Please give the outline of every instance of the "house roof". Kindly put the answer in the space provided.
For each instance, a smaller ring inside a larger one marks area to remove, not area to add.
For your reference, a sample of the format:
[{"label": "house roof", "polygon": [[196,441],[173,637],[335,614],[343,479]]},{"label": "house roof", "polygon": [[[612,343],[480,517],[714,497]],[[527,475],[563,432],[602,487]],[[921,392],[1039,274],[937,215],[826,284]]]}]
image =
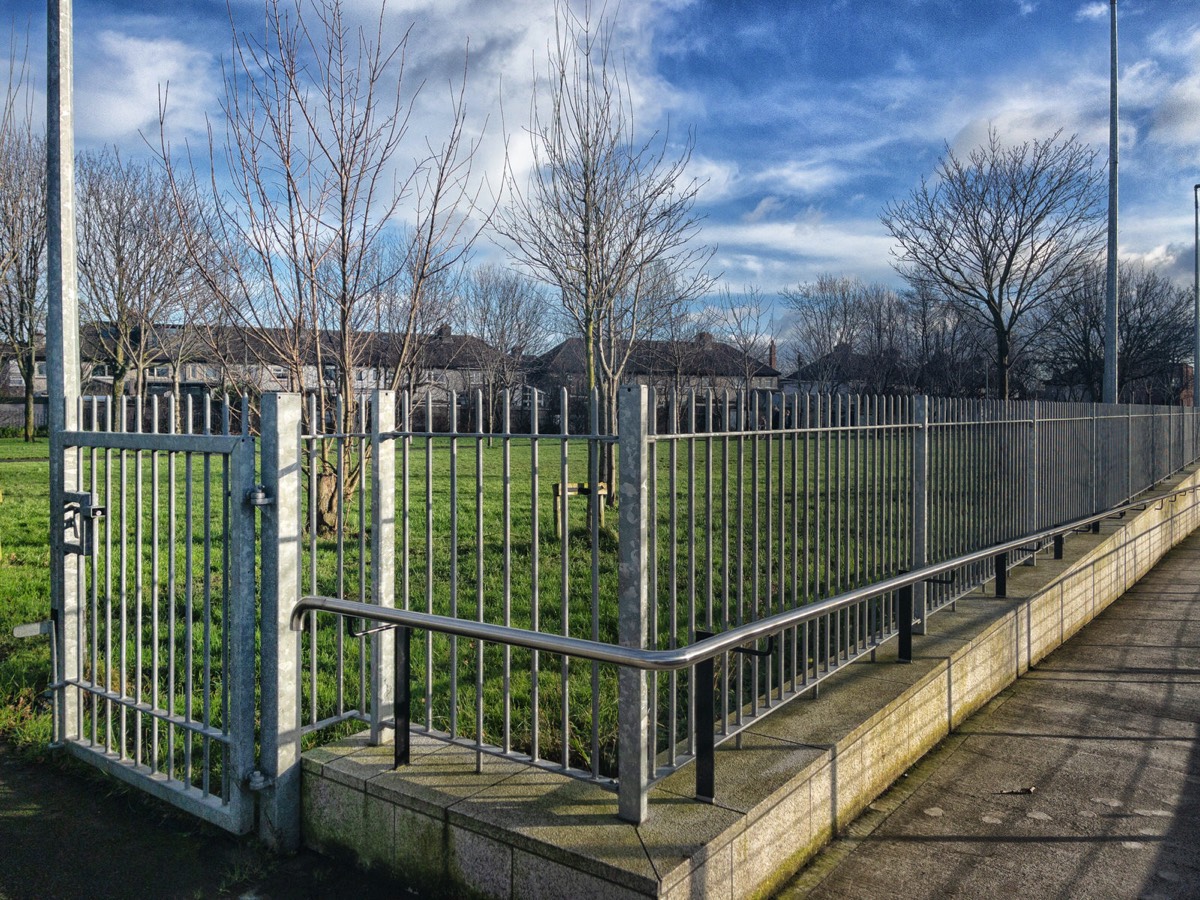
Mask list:
[{"label": "house roof", "polygon": [[[175,325],[159,325],[149,337],[149,347],[154,355],[165,360],[176,356],[175,349],[180,342],[187,342],[189,361],[234,363],[287,364],[274,348],[291,345],[294,337],[283,329],[246,328],[237,326],[214,326],[199,328]],[[433,333],[418,336],[417,359],[419,368],[432,369],[470,368],[478,366],[500,352],[476,337],[454,333],[446,326]],[[361,350],[361,365],[391,368],[396,365],[402,346],[402,337],[396,333],[363,331],[356,334]],[[105,323],[90,323],[81,327],[81,352],[84,359],[98,361],[105,359],[115,338],[113,326]],[[338,332],[324,329],[319,336],[322,358],[331,359],[339,342]],[[307,342],[299,348],[304,365],[316,365],[318,344],[309,333]]]},{"label": "house roof", "polygon": [[[665,375],[712,377],[741,377],[770,378],[780,376],[777,369],[750,356],[725,343],[713,340],[710,336],[702,334],[692,341],[637,341],[624,371],[631,377]],[[553,376],[578,375],[586,371],[585,343],[581,337],[567,339],[533,361],[533,371],[538,374]]]}]

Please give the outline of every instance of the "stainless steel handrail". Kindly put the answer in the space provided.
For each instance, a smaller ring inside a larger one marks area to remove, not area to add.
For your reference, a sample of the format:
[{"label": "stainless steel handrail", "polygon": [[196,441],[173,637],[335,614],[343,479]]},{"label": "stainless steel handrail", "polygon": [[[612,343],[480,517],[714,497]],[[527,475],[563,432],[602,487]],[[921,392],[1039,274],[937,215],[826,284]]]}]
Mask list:
[{"label": "stainless steel handrail", "polygon": [[714,676],[716,656],[735,651],[761,638],[773,636],[882,595],[898,591],[898,628],[879,643],[896,636],[899,640],[898,661],[911,662],[914,626],[913,585],[936,580],[946,573],[975,562],[995,559],[998,596],[1003,596],[1009,553],[1054,541],[1056,556],[1060,555],[1062,536],[1085,529],[1098,530],[1101,521],[1198,491],[1200,486],[1182,487],[1140,499],[1060,525],[895,576],[703,638],[687,646],[662,650],[629,647],[493,624],[316,595],[302,596],[292,612],[290,624],[294,631],[302,630],[306,613],[319,610],[382,623],[382,628],[395,628],[396,741],[395,766],[408,764],[410,699],[409,646],[412,629],[426,630],[504,645],[515,646],[646,671],[667,671],[696,666],[696,705],[695,728],[696,798],[711,803],[715,795]]},{"label": "stainless steel handrail", "polygon": [[355,617],[392,625],[431,631],[625,666],[647,671],[675,671],[715,657],[759,639],[801,625],[865,600],[930,580],[968,564],[989,559],[1070,533],[1122,514],[1199,490],[1200,486],[1182,488],[1135,501],[1058,526],[917,569],[819,601],[756,620],[686,646],[668,649],[649,649],[629,647],[416,611],[381,607],[368,603],[318,595],[301,596],[291,615],[292,630],[302,630],[304,613],[315,610]]}]

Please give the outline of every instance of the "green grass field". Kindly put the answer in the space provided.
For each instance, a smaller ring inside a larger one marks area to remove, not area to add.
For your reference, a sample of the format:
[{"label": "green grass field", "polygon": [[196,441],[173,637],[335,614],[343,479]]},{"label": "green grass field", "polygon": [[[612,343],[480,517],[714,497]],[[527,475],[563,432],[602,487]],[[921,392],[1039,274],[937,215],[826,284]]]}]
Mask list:
[{"label": "green grass field", "polygon": [[46,638],[16,639],[12,634],[14,626],[49,618],[49,532],[47,440],[43,439],[30,444],[11,439],[0,439],[0,459],[29,461],[0,462],[0,650],[0,736],[24,747],[43,747],[50,737],[50,720],[38,696],[48,681],[50,666],[49,646]]},{"label": "green grass field", "polygon": [[[787,608],[891,571],[905,550],[886,530],[900,515],[909,464],[902,441],[864,438],[781,439],[764,437],[750,441],[661,442],[656,452],[653,596],[655,639],[663,647],[688,643],[693,628],[721,627]],[[583,497],[570,500],[566,538],[554,534],[553,483],[588,480],[587,443],[541,440],[538,452],[538,535],[532,540],[533,456],[529,440],[513,440],[508,447],[507,507],[504,442],[416,438],[397,452],[397,510],[402,510],[406,458],[410,517],[398,516],[396,531],[396,604],[444,614],[615,642],[617,627],[617,514],[610,510],[593,543]],[[478,685],[483,684],[483,741],[532,752],[536,722],[538,756],[589,768],[614,771],[616,738],[616,671],[542,655],[535,670],[530,652],[419,634],[414,641],[414,722],[473,739]],[[127,612],[126,658],[140,645],[147,691],[169,656],[191,659],[192,709],[199,706],[205,620],[219,629],[222,613],[218,577],[211,607],[187,607],[186,553],[203,560],[203,529],[220,505],[203,508],[203,470],[197,462],[189,480],[181,457],[172,489],[165,455],[158,464],[159,542],[152,543],[152,516],[143,508],[141,544],[134,537],[136,468],[127,461],[125,500],[120,493],[120,469],[100,455],[85,464],[85,480],[95,471],[115,549],[102,548],[100,616],[103,622],[106,559],[113,584],[142,582],[145,598],[158,597],[159,637]],[[46,454],[46,442],[31,448],[13,440],[0,443],[0,480],[6,498],[0,507],[0,732],[20,744],[37,745],[49,738],[49,719],[37,700],[50,672],[47,639],[13,640],[12,626],[48,617],[47,463],[11,459]],[[316,705],[310,677],[303,677],[306,719],[322,720],[362,706],[363,663],[358,644],[333,617],[322,616],[318,635],[304,640],[306,659],[317,661]],[[359,572],[370,569],[358,542],[370,517],[369,503],[355,495],[346,506],[342,531],[305,542],[302,591],[356,598],[370,593]],[[659,678],[660,744],[682,733],[688,694],[686,675]],[[188,702],[185,671],[156,701],[182,712]],[[210,571],[218,571],[223,537],[218,523],[210,533]],[[117,666],[118,647],[98,667],[136,678],[127,661]],[[148,453],[140,474],[146,499],[153,494]],[[201,514],[183,522],[188,486]],[[174,532],[169,530],[167,512],[172,495],[178,513]],[[743,683],[735,705],[746,702],[756,683]],[[119,638],[102,623],[97,643]],[[756,688],[780,685],[762,672]],[[353,469],[354,446],[346,450],[345,468]]]}]

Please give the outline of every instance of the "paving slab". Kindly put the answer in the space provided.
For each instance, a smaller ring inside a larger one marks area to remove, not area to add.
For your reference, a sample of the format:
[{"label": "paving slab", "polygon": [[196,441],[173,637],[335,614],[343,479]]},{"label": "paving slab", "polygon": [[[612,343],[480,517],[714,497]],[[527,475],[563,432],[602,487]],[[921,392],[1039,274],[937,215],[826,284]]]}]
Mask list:
[{"label": "paving slab", "polygon": [[841,898],[950,897],[1192,898],[1200,895],[1200,656],[1200,533],[1173,550],[1145,580],[968,721],[936,751],[912,769],[897,787],[872,804],[870,828],[849,830],[779,893],[783,897]]}]

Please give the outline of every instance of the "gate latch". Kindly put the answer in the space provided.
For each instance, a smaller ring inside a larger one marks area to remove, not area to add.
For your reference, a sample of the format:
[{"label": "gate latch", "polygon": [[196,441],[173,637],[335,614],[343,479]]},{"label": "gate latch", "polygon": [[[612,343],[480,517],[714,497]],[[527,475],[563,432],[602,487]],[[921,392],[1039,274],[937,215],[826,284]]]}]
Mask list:
[{"label": "gate latch", "polygon": [[65,542],[64,547],[66,552],[87,556],[92,555],[92,536],[95,523],[105,517],[105,507],[95,504],[91,493],[67,491],[63,493],[65,513],[71,518],[71,525],[78,542]]}]

